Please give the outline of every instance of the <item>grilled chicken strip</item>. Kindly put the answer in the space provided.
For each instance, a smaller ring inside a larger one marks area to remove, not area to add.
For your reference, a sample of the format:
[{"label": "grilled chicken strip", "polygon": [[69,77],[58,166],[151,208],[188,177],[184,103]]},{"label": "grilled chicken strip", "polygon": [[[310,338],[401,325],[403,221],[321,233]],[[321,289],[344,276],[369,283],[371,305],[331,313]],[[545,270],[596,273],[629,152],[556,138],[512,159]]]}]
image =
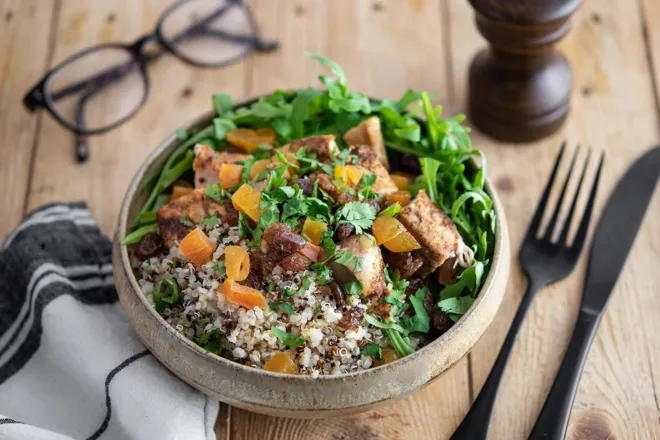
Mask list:
[{"label": "grilled chicken strip", "polygon": [[384,195],[399,191],[395,183],[391,177],[386,167],[382,164],[374,150],[370,147],[366,145],[359,145],[350,147],[352,153],[358,156],[359,161],[358,165],[367,170],[368,172],[376,175],[376,180],[372,187],[372,192]]},{"label": "grilled chicken strip", "polygon": [[363,235],[353,235],[341,241],[338,246],[338,250],[343,250],[363,259],[361,270],[357,271],[355,266],[349,267],[343,265],[336,262],[329,263],[334,274],[335,279],[341,283],[354,281],[358,281],[363,285],[363,297],[380,296],[383,294],[385,286],[384,271],[384,261],[379,246],[374,243],[371,239]]},{"label": "grilled chicken strip", "polygon": [[422,267],[415,272],[416,277],[423,278],[429,275],[449,258],[456,256],[461,240],[455,224],[445,213],[436,206],[426,194],[424,190],[420,190],[410,204],[403,208],[397,217],[410,233],[415,237],[423,248],[415,251],[423,260]]},{"label": "grilled chicken strip", "polygon": [[172,201],[161,207],[157,212],[157,218],[159,226],[159,232],[165,243],[165,246],[169,248],[173,246],[187,235],[193,228],[187,226],[182,223],[182,219],[188,220],[194,224],[199,224],[204,217],[212,215],[216,215],[222,222],[231,224],[233,207],[230,208],[216,202],[207,196],[204,189],[197,189],[189,194]]},{"label": "grilled chicken strip", "polygon": [[364,145],[369,147],[376,155],[378,159],[388,171],[390,167],[386,152],[382,134],[380,121],[378,117],[374,116],[364,121],[357,126],[351,129],[344,135],[344,139],[347,144],[351,146],[358,145]]},{"label": "grilled chicken strip", "polygon": [[203,144],[198,144],[194,147],[195,157],[192,168],[195,172],[195,188],[202,188],[208,185],[218,184],[219,180],[219,172],[222,164],[236,163],[237,161],[244,160],[251,158],[252,156],[248,154],[227,151],[217,152],[208,146]]}]

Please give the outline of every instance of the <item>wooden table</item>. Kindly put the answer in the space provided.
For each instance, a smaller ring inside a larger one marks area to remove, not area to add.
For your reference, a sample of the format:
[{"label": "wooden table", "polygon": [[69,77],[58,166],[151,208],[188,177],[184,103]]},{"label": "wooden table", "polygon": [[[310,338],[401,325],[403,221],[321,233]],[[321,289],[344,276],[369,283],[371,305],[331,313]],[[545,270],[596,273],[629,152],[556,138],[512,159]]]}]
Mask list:
[{"label": "wooden table", "polygon": [[[165,7],[162,1],[0,0],[0,238],[9,232],[27,211],[54,200],[85,200],[106,233],[112,234],[120,203],[132,175],[152,148],[173,130],[209,108],[212,92],[228,92],[239,100],[278,88],[301,87],[313,83],[321,69],[302,55],[306,49],[336,59],[347,71],[351,87],[373,96],[395,98],[408,87],[443,92],[442,102],[449,113],[464,111],[468,63],[474,52],[485,44],[476,31],[468,1],[450,0],[250,0],[265,35],[277,37],[282,48],[274,54],[257,55],[222,70],[198,70],[167,56],[149,68],[153,88],[149,101],[134,119],[117,130],[91,139],[91,160],[79,166],[73,156],[73,137],[45,113],[30,115],[21,106],[22,95],[42,74],[71,54],[92,44],[133,39],[150,30]],[[660,36],[660,3],[654,0],[611,0],[587,3],[575,16],[573,30],[561,46],[575,68],[572,113],[561,133],[531,146],[502,145],[474,132],[474,144],[487,153],[489,177],[499,190],[510,225],[512,248],[517,249],[562,139],[604,150],[607,156],[597,209],[602,209],[605,198],[624,169],[637,155],[660,140],[659,126]],[[660,439],[660,193],[656,195],[592,346],[575,402],[569,432],[570,439]],[[489,371],[526,285],[516,260],[506,296],[495,322],[469,355],[429,387],[384,409],[345,419],[306,421],[262,416],[223,405],[217,425],[218,439],[446,439],[463,418]],[[491,434],[492,439],[526,439],[555,375],[576,316],[585,265],[583,260],[574,274],[565,281],[546,289],[535,301],[515,347],[497,403]]]}]

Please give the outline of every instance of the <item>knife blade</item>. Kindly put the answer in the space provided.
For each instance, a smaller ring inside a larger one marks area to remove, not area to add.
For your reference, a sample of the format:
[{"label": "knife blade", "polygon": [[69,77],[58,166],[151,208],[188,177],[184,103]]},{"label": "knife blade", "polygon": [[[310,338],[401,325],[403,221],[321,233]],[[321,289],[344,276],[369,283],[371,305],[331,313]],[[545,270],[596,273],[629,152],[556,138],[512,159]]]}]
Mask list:
[{"label": "knife blade", "polygon": [[590,252],[580,311],[566,353],[549,394],[529,437],[530,440],[562,440],[565,436],[573,402],[582,370],[590,346],[605,308],[631,249],[660,176],[660,147],[655,147],[636,160],[616,186],[608,201],[597,226]]},{"label": "knife blade", "polygon": [[594,313],[601,313],[604,309],[623,267],[641,224],[660,175],[660,146],[649,151],[636,160],[619,182],[609,199],[598,223],[590,251],[581,309]]}]

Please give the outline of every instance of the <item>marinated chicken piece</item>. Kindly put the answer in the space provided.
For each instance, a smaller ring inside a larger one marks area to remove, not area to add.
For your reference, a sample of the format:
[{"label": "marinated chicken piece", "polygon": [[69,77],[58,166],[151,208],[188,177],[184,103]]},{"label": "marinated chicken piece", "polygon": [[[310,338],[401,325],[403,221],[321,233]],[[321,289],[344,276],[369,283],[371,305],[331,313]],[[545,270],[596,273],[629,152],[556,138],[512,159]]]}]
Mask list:
[{"label": "marinated chicken piece", "polygon": [[384,264],[380,248],[369,238],[363,235],[354,235],[341,241],[338,246],[338,251],[346,251],[355,256],[363,259],[361,271],[355,272],[355,264],[350,268],[334,261],[329,264],[334,274],[335,279],[341,283],[355,281],[359,281],[363,287],[363,296],[366,297],[382,295],[385,287],[384,270]]},{"label": "marinated chicken piece", "polygon": [[204,189],[197,189],[187,195],[178,198],[161,207],[157,212],[157,217],[160,233],[165,243],[165,246],[169,248],[175,245],[177,241],[182,239],[193,229],[180,221],[183,219],[188,220],[194,224],[199,224],[204,217],[212,215],[218,216],[223,223],[228,223],[229,215],[227,208],[207,196]]},{"label": "marinated chicken piece", "polygon": [[390,167],[381,130],[381,126],[379,118],[375,116],[364,121],[357,126],[349,130],[344,136],[344,139],[348,146],[363,145],[370,147],[384,167],[388,170]]},{"label": "marinated chicken piece", "polygon": [[203,144],[198,144],[194,147],[195,157],[192,167],[195,172],[195,188],[200,188],[211,185],[219,183],[219,172],[222,164],[228,164],[251,158],[251,155],[228,151],[217,152],[208,146]]},{"label": "marinated chicken piece", "polygon": [[352,153],[358,156],[359,161],[358,165],[367,170],[368,173],[376,174],[376,180],[371,189],[375,193],[383,195],[389,194],[398,191],[398,188],[388,172],[387,168],[383,165],[374,151],[369,146],[363,145],[350,147]]},{"label": "marinated chicken piece", "polygon": [[291,143],[280,148],[283,152],[296,152],[302,148],[307,147],[307,152],[316,154],[318,160],[325,163],[331,163],[333,158],[338,154],[338,148],[335,141],[335,136],[331,135],[323,135],[292,141]]},{"label": "marinated chicken piece", "polygon": [[456,255],[461,239],[456,227],[452,220],[433,203],[423,190],[420,190],[414,199],[398,214],[397,218],[415,238],[420,244],[422,248],[414,252],[423,259],[423,265],[414,275],[423,279],[444,263],[447,259]]}]

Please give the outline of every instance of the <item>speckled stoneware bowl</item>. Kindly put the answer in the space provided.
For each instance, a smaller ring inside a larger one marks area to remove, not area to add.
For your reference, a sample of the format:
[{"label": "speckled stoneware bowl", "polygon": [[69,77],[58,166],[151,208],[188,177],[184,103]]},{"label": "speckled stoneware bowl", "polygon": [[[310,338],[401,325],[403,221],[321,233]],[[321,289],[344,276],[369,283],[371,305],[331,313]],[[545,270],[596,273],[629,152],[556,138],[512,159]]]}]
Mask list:
[{"label": "speckled stoneware bowl", "polygon": [[[468,353],[493,320],[503,297],[509,274],[510,255],[507,229],[500,202],[492,186],[487,182],[487,190],[492,197],[497,217],[497,228],[492,266],[477,299],[467,313],[448,331],[439,338],[411,355],[384,366],[337,376],[321,376],[315,379],[308,376],[284,375],[251,368],[207,352],[181,335],[155,312],[143,294],[132,271],[127,250],[120,242],[128,232],[130,222],[139,211],[148,196],[143,184],[161,168],[180,142],[173,134],[159,145],[139,169],[128,190],[122,205],[113,246],[113,270],[121,303],[141,340],[160,361],[177,376],[195,388],[224,402],[251,411],[278,416],[313,418],[347,415],[371,409],[392,400],[415,392],[449,368]],[[188,127],[192,129],[208,125],[214,115],[209,113]]]}]

